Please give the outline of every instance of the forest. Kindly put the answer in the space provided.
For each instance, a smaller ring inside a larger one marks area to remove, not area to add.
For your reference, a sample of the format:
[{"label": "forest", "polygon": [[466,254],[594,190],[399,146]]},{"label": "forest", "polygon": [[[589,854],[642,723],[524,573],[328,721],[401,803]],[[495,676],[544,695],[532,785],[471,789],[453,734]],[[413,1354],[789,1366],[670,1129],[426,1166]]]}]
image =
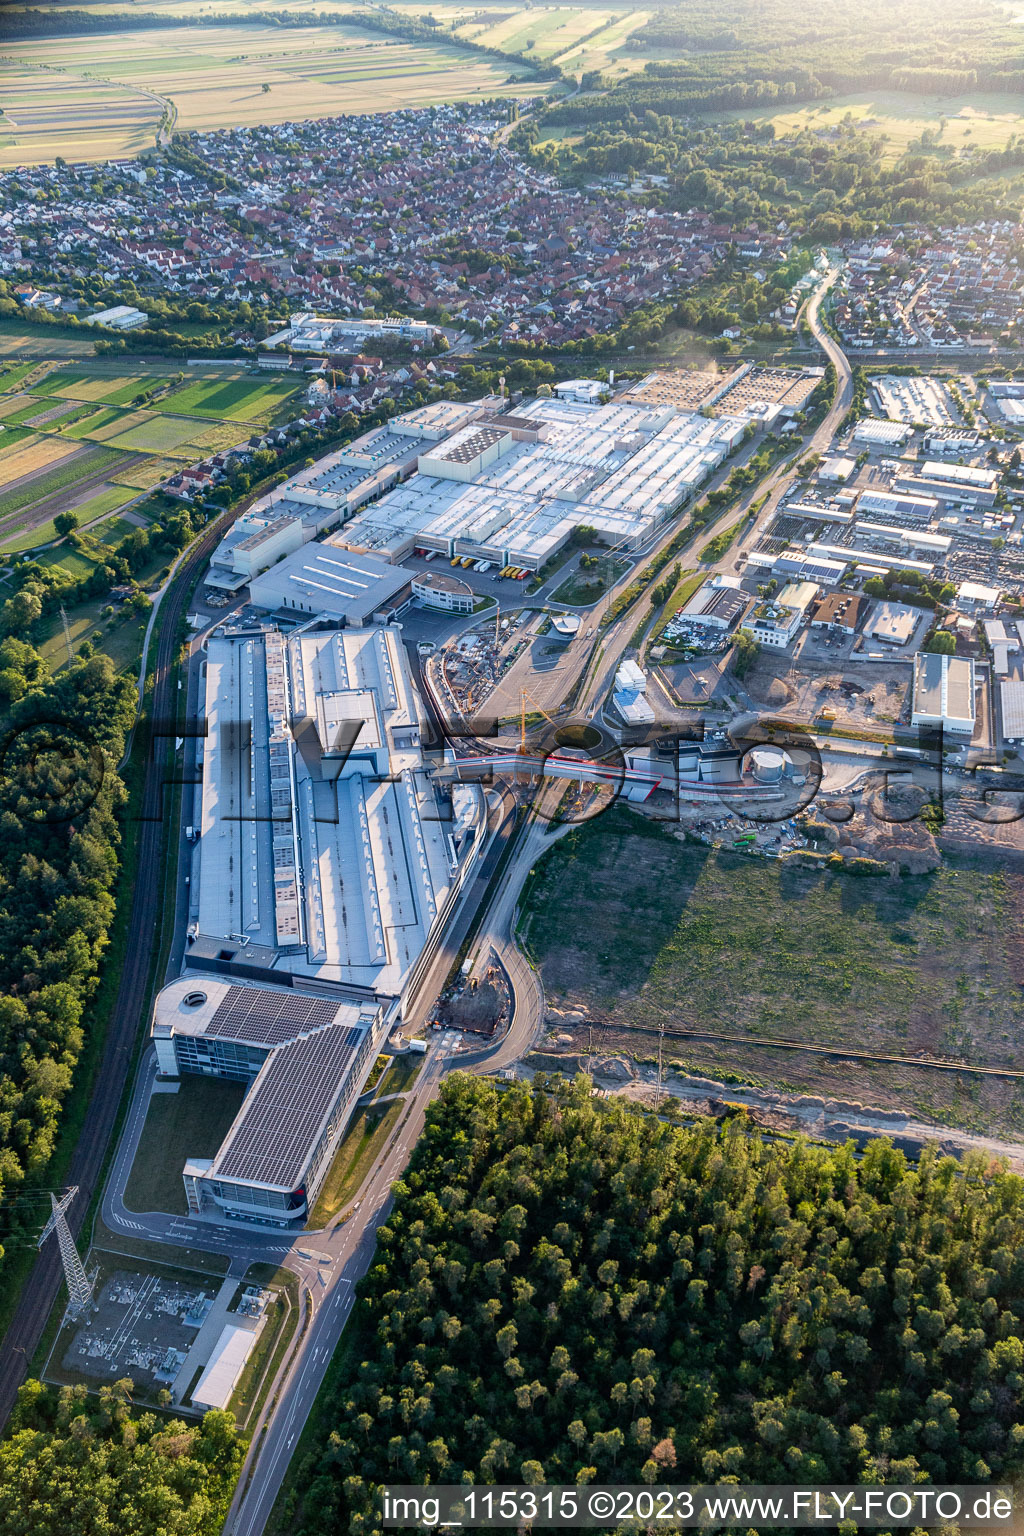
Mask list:
[{"label": "forest", "polygon": [[[943,141],[945,123],[937,121],[895,157],[887,157],[884,123],[873,132],[860,131],[852,115],[827,130],[794,132],[779,140],[770,121],[714,121],[714,115],[819,102],[859,89],[947,97],[973,91],[1019,92],[1024,82],[1024,36],[1001,9],[977,0],[905,0],[868,10],[823,0],[809,13],[789,0],[725,0],[724,6],[700,1],[664,9],[630,38],[630,46],[686,51],[680,58],[651,62],[615,82],[587,76],[580,93],[524,120],[510,141],[544,167],[577,184],[607,174],[648,173],[666,177],[666,186],[648,195],[670,209],[703,208],[737,227],[780,220],[824,243],[866,234],[882,224],[977,222],[995,217],[1017,217],[1024,194],[1024,140],[1015,135],[1000,149]],[[544,140],[545,129],[571,130],[573,141]]]},{"label": "forest", "polygon": [[1024,40],[1008,11],[984,0],[893,0],[880,7],[853,7],[840,0],[817,0],[812,9],[790,0],[688,0],[660,10],[629,40],[635,48],[684,49],[690,54],[683,64],[651,65],[651,72],[691,82],[693,89],[716,90],[737,82],[793,83],[799,91],[817,92],[888,86],[931,93],[952,93],[976,86],[990,90],[1014,89],[1012,78],[1024,69]]},{"label": "forest", "polygon": [[[886,224],[976,222],[995,217],[1017,217],[1024,188],[1024,137],[1013,137],[1003,149],[959,149],[943,143],[941,123],[915,141],[891,164],[885,163],[883,136],[858,130],[850,116],[827,136],[808,130],[778,138],[771,122],[700,123],[675,117],[671,103],[654,109],[619,105],[613,125],[582,119],[590,125],[577,144],[567,145],[543,140],[544,125],[583,108],[583,99],[517,128],[512,142],[546,169],[556,170],[570,182],[584,182],[598,175],[641,172],[666,176],[667,184],[654,196],[668,208],[707,210],[740,228],[753,221],[765,226],[782,218],[814,240],[829,242],[870,232],[881,222]],[[601,100],[599,116],[607,115],[611,93]]]},{"label": "forest", "polygon": [[21,1388],[7,1437],[0,1444],[0,1527],[7,1536],[199,1536],[213,1536],[220,1530],[239,1470],[241,1450],[231,1413],[210,1411],[198,1425],[149,1413],[133,1417],[131,1410],[132,1381],[126,1379],[101,1388],[95,1397],[87,1397],[84,1387],[46,1388],[32,1379]]},{"label": "forest", "polygon": [[764,1482],[978,1482],[1019,1474],[1024,1464],[1024,1339],[1024,1183],[1004,1169],[969,1155],[961,1162],[928,1150],[914,1167],[884,1139],[864,1151],[761,1139],[739,1109],[724,1122],[677,1128],[632,1106],[593,1098],[589,1081],[535,1078],[533,1085],[498,1085],[455,1074],[447,1078],[379,1235],[378,1255],[317,1404],[312,1448],[297,1458],[278,1530],[376,1532],[374,1489],[391,1482]]},{"label": "forest", "polygon": [[120,837],[118,814],[125,794],[117,769],[135,713],[134,683],[116,676],[110,659],[100,654],[79,659],[52,677],[36,649],[12,631],[14,616],[6,610],[28,594],[18,594],[5,605],[4,639],[0,640],[0,688],[9,705],[0,716],[0,1199],[9,1198],[26,1179],[40,1180],[54,1148],[62,1110],[90,1023],[89,1010],[113,917]]}]

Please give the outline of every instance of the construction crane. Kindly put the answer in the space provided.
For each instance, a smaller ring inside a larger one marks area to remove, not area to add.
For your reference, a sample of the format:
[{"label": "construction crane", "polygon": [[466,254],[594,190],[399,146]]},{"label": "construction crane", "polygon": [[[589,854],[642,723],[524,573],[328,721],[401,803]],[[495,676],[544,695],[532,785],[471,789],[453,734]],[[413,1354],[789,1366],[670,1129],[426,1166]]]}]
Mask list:
[{"label": "construction crane", "polygon": [[557,727],[559,723],[539,703],[535,698],[524,689],[521,689],[521,723],[519,755],[526,756],[526,702],[528,698],[535,707],[552,725]]}]

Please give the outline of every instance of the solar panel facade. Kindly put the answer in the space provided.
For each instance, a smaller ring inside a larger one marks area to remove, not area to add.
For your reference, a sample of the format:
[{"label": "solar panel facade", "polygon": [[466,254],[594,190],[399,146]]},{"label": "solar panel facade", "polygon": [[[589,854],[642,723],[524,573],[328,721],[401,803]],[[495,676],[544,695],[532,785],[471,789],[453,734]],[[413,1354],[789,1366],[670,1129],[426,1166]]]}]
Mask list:
[{"label": "solar panel facade", "polygon": [[292,1190],[302,1184],[317,1149],[319,1131],[334,1109],[339,1115],[348,1078],[368,1031],[361,1028],[330,1027],[281,1047],[272,1053],[249,1093],[209,1172],[212,1179],[238,1180]]},{"label": "solar panel facade", "polygon": [[300,1033],[322,1028],[332,1023],[338,1012],[338,1002],[332,999],[236,986],[231,986],[203,1032],[209,1037],[223,1037],[263,1046],[276,1046],[292,1040]]}]

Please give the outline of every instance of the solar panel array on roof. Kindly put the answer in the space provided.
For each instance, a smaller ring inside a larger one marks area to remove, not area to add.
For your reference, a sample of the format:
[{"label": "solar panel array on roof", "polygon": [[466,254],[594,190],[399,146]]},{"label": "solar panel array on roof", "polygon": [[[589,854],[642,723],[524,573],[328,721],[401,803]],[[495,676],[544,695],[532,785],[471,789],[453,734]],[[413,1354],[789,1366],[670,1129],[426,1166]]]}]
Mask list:
[{"label": "solar panel array on roof", "polygon": [[209,1036],[231,1038],[268,1046],[279,1045],[292,1040],[303,1031],[319,1029],[333,1022],[338,1010],[337,1001],[283,992],[279,994],[254,988],[232,986],[212,1017],[205,1032]]},{"label": "solar panel array on roof", "polygon": [[248,1181],[293,1190],[301,1183],[318,1131],[332,1105],[366,1031],[361,1029],[340,1027],[324,1030],[279,1048],[267,1059],[210,1171],[213,1177]]}]

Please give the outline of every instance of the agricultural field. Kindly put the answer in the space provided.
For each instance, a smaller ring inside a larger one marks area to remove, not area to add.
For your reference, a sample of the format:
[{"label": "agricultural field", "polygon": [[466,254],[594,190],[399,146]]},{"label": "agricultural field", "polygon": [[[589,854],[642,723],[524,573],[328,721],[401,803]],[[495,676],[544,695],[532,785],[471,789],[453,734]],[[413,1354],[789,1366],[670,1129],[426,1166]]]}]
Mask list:
[{"label": "agricultural field", "polygon": [[[126,487],[108,485],[101,491],[76,505],[74,509],[79,518],[79,526],[84,529],[118,508],[133,500],[138,493]],[[113,543],[132,529],[132,524],[124,524],[118,537],[110,537],[109,531],[112,527],[121,525],[122,519],[109,519],[89,530],[93,536],[98,537],[105,543]]]},{"label": "agricultural field", "polygon": [[136,152],[154,143],[158,122],[165,110],[173,114],[176,128],[206,130],[356,112],[367,112],[521,93],[502,61],[478,58],[442,41],[435,47],[390,38],[352,25],[283,30],[257,24],[244,26],[160,29],[8,42],[4,46],[7,62],[0,66],[0,167],[49,160],[68,146],[57,134],[74,132],[77,158],[103,158]]},{"label": "agricultural field", "polygon": [[524,901],[526,942],[540,964],[549,1003],[584,1011],[594,1022],[594,1043],[651,1055],[660,1027],[690,1026],[719,1035],[715,1041],[682,1040],[671,1047],[701,1071],[731,1070],[770,1084],[905,1109],[981,1129],[1024,1125],[1024,1090],[1011,1082],[802,1053],[769,1045],[773,1038],[869,1052],[941,1056],[996,1066],[1014,1066],[1021,956],[1018,935],[1024,876],[956,859],[927,875],[879,880],[683,843],[668,829],[618,807],[557,844],[538,871]]},{"label": "agricultural field", "polygon": [[222,374],[218,376],[189,381],[179,389],[171,392],[160,401],[159,409],[175,415],[218,418],[245,423],[269,425],[283,405],[293,399],[300,387],[293,378]]},{"label": "agricultural field", "polygon": [[130,521],[127,517],[109,517],[89,530],[90,536],[96,539],[101,545],[112,546],[147,522],[144,517],[136,516],[136,521]]},{"label": "agricultural field", "polygon": [[43,371],[40,364],[31,361],[18,364],[5,365],[0,371],[0,389],[10,390],[22,384]]},{"label": "agricultural field", "polygon": [[96,160],[139,152],[153,145],[164,105],[158,98],[133,86],[101,79],[85,79],[76,71],[60,67],[40,68],[22,60],[15,64],[6,59],[0,65],[0,167],[54,159],[74,145],[75,158]]},{"label": "agricultural field", "polygon": [[[534,55],[545,60],[555,60],[567,73],[576,75],[595,69],[614,77],[641,69],[648,59],[662,56],[628,47],[628,38],[648,22],[653,12],[622,7],[574,6],[566,7],[520,7],[511,12],[499,8],[491,22],[486,9],[476,9],[468,20],[456,26],[456,35],[485,46]],[[442,20],[446,11],[433,11]]]},{"label": "agricultural field", "polygon": [[6,427],[0,424],[0,460],[6,460],[13,456],[18,447],[33,437],[32,429],[21,426]]},{"label": "agricultural field", "polygon": [[127,414],[114,430],[103,428],[103,440],[117,448],[139,452],[170,453],[188,443],[197,435],[194,422],[152,412],[140,411]]},{"label": "agricultural field", "polygon": [[65,443],[55,438],[34,433],[28,440],[20,444],[16,452],[5,458],[3,464],[2,481],[5,486],[12,486],[15,481],[42,471],[79,450],[79,445],[73,442]]},{"label": "agricultural field", "polygon": [[63,436],[81,440],[88,438],[101,441],[108,430],[116,433],[125,414],[116,407],[97,405],[83,405],[83,414],[60,429]]},{"label": "agricultural field", "polygon": [[863,94],[837,97],[831,101],[789,111],[756,108],[720,115],[728,118],[771,121],[779,138],[806,129],[826,133],[848,118],[857,129],[886,138],[883,161],[893,164],[925,130],[941,131],[938,142],[952,149],[1003,149],[1010,138],[1024,130],[1019,96],[978,93],[953,97],[931,97],[892,92],[880,92],[867,97]]},{"label": "agricultural field", "polygon": [[[34,364],[0,374],[0,550],[29,549],[54,537],[53,518],[62,510],[76,510],[84,522],[98,518],[158,484],[177,468],[235,444],[251,435],[252,429],[291,416],[291,402],[301,386],[294,381],[248,374],[241,371],[154,373],[151,368],[99,361],[91,367],[44,367]],[[148,404],[139,404],[143,395],[156,393]],[[39,423],[38,432],[26,424]]]},{"label": "agricultural field", "polygon": [[[94,337],[89,334],[89,328],[60,325],[32,326],[18,318],[0,319],[0,360],[7,358],[49,360],[57,357],[89,359],[94,356]],[[2,150],[0,150],[0,169],[6,168]],[[23,155],[16,163],[22,164],[26,161]]]},{"label": "agricultural field", "polygon": [[[166,386],[182,375],[154,374],[141,364],[137,372],[130,371],[123,363],[104,365],[98,361],[93,368],[61,369],[50,373],[39,382],[28,385],[33,394],[63,397],[77,401],[101,403],[113,406],[131,406],[140,394]],[[0,387],[4,387],[6,381],[0,377]]]},{"label": "agricultural field", "polygon": [[[103,485],[106,474],[121,457],[117,450],[89,447],[83,452],[78,444],[56,445],[67,447],[68,453],[64,460],[43,462],[36,471],[18,478],[8,473],[8,465],[18,462],[20,455],[3,462],[3,487],[0,491],[0,546],[12,547],[9,537],[32,531],[31,524],[50,519],[59,511],[74,507]],[[51,506],[48,502],[59,494],[61,504]]]},{"label": "agricultural field", "polygon": [[132,488],[139,491],[151,489],[180,467],[180,461],[157,456],[126,465],[123,470],[113,473],[110,477],[111,484]]}]

